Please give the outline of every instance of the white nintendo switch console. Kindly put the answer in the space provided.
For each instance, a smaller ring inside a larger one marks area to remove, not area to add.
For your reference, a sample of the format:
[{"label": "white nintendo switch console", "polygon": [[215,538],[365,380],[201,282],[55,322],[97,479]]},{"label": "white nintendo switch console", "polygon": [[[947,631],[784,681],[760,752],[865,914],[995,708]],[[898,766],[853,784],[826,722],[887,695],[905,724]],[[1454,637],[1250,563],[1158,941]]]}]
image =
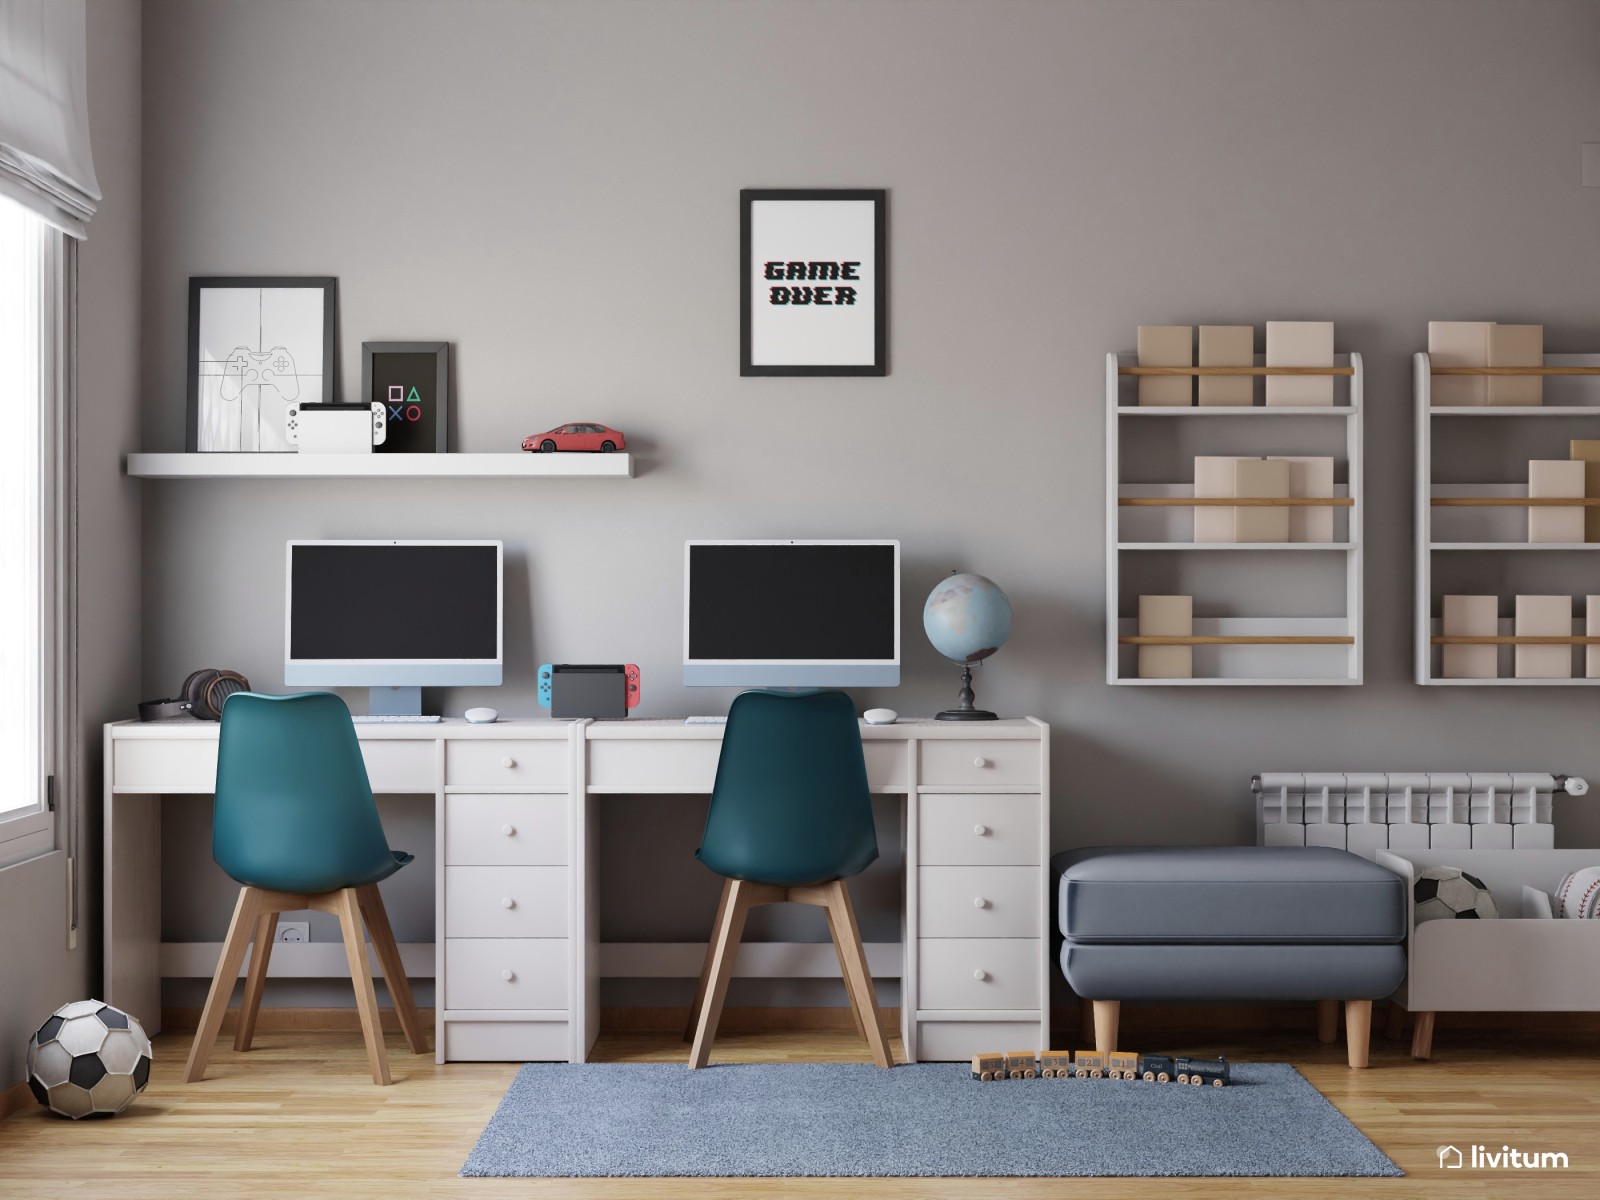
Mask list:
[{"label": "white nintendo switch console", "polygon": [[321,403],[291,404],[287,410],[286,441],[300,453],[371,453],[373,447],[385,442],[387,423],[385,409],[381,402],[366,403]]}]

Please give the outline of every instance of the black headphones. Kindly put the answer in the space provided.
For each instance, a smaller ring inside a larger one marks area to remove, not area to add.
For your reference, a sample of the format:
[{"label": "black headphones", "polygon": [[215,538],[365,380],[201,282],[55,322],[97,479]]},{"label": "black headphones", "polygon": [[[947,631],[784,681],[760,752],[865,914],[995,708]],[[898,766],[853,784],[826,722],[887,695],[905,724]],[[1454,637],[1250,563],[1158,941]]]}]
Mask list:
[{"label": "black headphones", "polygon": [[250,690],[249,680],[238,672],[213,668],[206,668],[191,673],[184,681],[178,697],[141,702],[139,706],[140,720],[145,722],[178,717],[187,714],[200,720],[219,721],[224,703],[230,695]]}]

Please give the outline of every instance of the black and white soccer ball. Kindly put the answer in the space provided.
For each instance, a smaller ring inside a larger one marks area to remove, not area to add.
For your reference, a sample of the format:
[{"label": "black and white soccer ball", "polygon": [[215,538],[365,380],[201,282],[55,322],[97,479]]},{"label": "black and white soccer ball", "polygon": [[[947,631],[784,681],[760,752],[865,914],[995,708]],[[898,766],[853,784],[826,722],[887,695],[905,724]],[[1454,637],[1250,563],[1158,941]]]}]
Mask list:
[{"label": "black and white soccer ball", "polygon": [[98,1000],[85,1000],[62,1005],[31,1038],[27,1055],[27,1083],[39,1103],[58,1115],[75,1119],[93,1115],[110,1116],[123,1111],[148,1084],[152,1054],[150,1041],[136,1018]]},{"label": "black and white soccer ball", "polygon": [[1498,917],[1497,907],[1489,890],[1480,879],[1457,868],[1442,866],[1427,868],[1419,872],[1414,880],[1415,924],[1440,919],[1493,919]]}]

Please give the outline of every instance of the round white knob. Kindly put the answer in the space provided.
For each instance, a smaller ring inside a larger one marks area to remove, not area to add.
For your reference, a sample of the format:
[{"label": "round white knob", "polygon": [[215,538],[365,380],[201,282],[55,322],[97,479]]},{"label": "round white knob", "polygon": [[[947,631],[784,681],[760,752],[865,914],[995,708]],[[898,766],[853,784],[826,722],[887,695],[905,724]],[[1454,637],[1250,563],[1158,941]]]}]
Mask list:
[{"label": "round white knob", "polygon": [[983,982],[988,980],[989,976],[987,972],[981,968],[974,971],[973,976],[976,981]]},{"label": "round white knob", "polygon": [[974,757],[974,766],[978,768],[983,768],[989,766],[989,761],[983,756]]},{"label": "round white knob", "polygon": [[501,971],[501,978],[505,981],[510,982],[516,979],[515,972],[509,969]]},{"label": "round white knob", "polygon": [[514,826],[508,823],[501,826],[501,831],[504,836],[513,836],[516,832]]},{"label": "round white knob", "polygon": [[974,898],[973,904],[976,909],[987,909],[989,906],[989,901],[985,898],[980,896]]},{"label": "round white knob", "polygon": [[990,831],[986,825],[978,824],[974,826],[973,832],[976,836],[987,836]]},{"label": "round white knob", "polygon": [[509,769],[514,768],[516,765],[515,759],[509,756],[507,756],[502,758],[501,762],[503,767]]},{"label": "round white knob", "polygon": [[505,909],[511,909],[515,907],[515,900],[508,896],[501,899],[501,906]]}]

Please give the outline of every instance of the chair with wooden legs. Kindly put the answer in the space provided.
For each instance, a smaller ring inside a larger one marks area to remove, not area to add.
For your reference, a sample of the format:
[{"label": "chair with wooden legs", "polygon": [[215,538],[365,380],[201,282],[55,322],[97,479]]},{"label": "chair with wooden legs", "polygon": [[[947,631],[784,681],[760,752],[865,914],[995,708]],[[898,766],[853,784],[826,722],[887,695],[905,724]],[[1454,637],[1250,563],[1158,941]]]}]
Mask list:
[{"label": "chair with wooden legs", "polygon": [[391,1083],[363,927],[367,930],[408,1044],[414,1053],[427,1053],[427,1041],[377,885],[414,858],[391,850],[384,835],[349,712],[339,697],[326,693],[271,696],[237,692],[224,703],[219,745],[213,831],[213,857],[242,886],[187,1064],[185,1082],[200,1081],[252,938],[255,946],[244,987],[234,1049],[249,1051],[281,911],[327,911],[339,919],[374,1083]]},{"label": "chair with wooden legs", "polygon": [[893,1066],[846,880],[867,867],[878,854],[859,726],[851,700],[841,691],[803,693],[745,692],[730,707],[699,860],[724,878],[724,887],[684,1040],[693,1043],[688,1067],[696,1069],[708,1063],[748,911],[759,905],[787,902],[821,907],[825,914],[856,1023],[878,1067]]}]

